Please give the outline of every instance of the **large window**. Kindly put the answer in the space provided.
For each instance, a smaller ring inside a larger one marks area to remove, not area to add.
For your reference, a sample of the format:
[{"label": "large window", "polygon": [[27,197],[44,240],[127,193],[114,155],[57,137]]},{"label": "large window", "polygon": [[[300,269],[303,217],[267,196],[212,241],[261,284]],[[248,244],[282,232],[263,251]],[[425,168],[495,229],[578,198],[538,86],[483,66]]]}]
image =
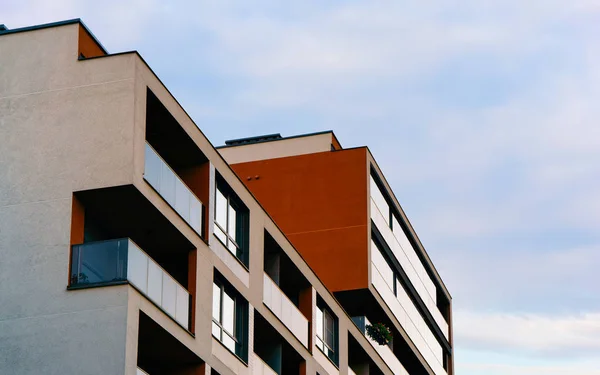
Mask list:
[{"label": "large window", "polygon": [[216,279],[213,284],[213,310],[212,335],[220,341],[224,346],[244,360],[247,361],[247,344],[248,312],[248,303],[236,293],[232,288]]},{"label": "large window", "polygon": [[338,363],[338,324],[337,319],[320,298],[317,304],[316,319],[316,344],[319,349],[336,364]]},{"label": "large window", "polygon": [[248,211],[241,201],[225,183],[219,177],[217,181],[215,205],[215,228],[214,232],[217,238],[225,245],[227,249],[248,267],[248,251],[247,251],[249,223],[248,222]]}]

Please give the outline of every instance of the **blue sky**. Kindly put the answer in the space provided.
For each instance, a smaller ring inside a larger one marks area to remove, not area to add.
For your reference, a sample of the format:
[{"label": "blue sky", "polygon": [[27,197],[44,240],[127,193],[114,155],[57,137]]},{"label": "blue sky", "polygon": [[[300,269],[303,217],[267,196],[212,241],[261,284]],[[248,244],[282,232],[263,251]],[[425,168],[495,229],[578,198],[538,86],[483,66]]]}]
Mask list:
[{"label": "blue sky", "polygon": [[251,1],[154,1],[4,0],[0,6],[0,22],[11,28],[80,17],[110,52],[138,50],[214,144],[221,145],[226,139],[278,132],[287,135],[332,129],[345,147],[369,145],[454,297],[457,375],[600,374],[600,125],[600,0],[463,0],[459,2],[437,1]]}]

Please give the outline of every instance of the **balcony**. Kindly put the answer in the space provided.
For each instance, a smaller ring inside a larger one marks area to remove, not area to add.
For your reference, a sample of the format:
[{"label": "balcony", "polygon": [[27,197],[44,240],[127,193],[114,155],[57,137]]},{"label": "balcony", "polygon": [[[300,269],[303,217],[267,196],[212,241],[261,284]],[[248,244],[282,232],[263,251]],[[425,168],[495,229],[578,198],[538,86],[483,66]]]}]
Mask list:
[{"label": "balcony", "polygon": [[308,348],[308,320],[270,277],[265,272],[263,282],[263,302],[282,322],[304,346]]},{"label": "balcony", "polygon": [[144,178],[161,196],[200,236],[202,236],[203,220],[203,208],[202,203],[171,167],[166,162],[147,142],[145,148],[145,161]]},{"label": "balcony", "polygon": [[[353,317],[352,319],[371,344],[395,375],[408,375],[407,371],[393,352],[389,346],[385,345],[381,345],[376,342],[365,334],[366,332],[366,326],[370,324],[369,320],[364,316],[357,317]],[[349,372],[351,371],[349,368]]]},{"label": "balcony", "polygon": [[256,310],[253,321],[254,339],[253,351],[254,360],[251,364],[251,373],[256,374],[272,375],[291,374],[299,374],[304,359],[280,332]]},{"label": "balcony", "polygon": [[111,240],[92,242],[72,246],[71,273],[70,289],[119,284],[128,282],[147,297],[184,328],[190,330],[190,293],[155,261],[131,240],[127,238]]},{"label": "balcony", "polygon": [[161,325],[147,315],[142,311],[139,312],[137,347],[137,375],[178,375],[205,374],[205,363],[196,353]]},{"label": "balcony", "polygon": [[[371,198],[371,217],[377,228],[383,237],[396,258],[430,312],[436,322],[447,339],[449,338],[449,326],[436,304],[436,288],[431,280],[408,239],[394,217],[394,232],[390,227],[375,200]],[[389,210],[389,207],[385,206],[382,211]]]},{"label": "balcony", "polygon": [[275,371],[260,358],[257,354],[253,354],[253,362],[251,374],[254,375],[279,375]]},{"label": "balcony", "polygon": [[446,372],[443,366],[443,349],[427,325],[402,286],[398,286],[395,294],[393,284],[394,280],[392,271],[386,261],[377,249],[371,253],[372,258],[371,269],[372,284],[390,309],[407,334],[418,349],[436,375],[445,375]]}]

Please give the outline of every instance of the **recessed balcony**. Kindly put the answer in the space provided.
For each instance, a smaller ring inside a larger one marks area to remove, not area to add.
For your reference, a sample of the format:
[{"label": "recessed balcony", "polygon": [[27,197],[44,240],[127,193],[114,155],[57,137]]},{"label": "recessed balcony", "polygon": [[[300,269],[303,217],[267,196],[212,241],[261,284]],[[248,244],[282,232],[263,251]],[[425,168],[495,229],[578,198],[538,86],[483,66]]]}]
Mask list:
[{"label": "recessed balcony", "polygon": [[[371,218],[373,222],[405,272],[421,298],[424,302],[436,322],[447,339],[449,336],[449,326],[439,309],[436,302],[437,295],[435,286],[427,274],[415,251],[401,228],[397,228],[393,231],[391,230],[379,208],[373,199],[371,199]],[[394,226],[399,227],[399,223]]]},{"label": "recessed balcony", "polygon": [[137,351],[137,375],[178,375],[205,374],[204,361],[187,346],[154,320],[147,315],[140,311],[139,316]]},{"label": "recessed balcony", "polygon": [[144,178],[179,215],[200,235],[202,235],[203,222],[203,206],[201,202],[192,191],[158,153],[154,150],[150,144],[146,143],[145,148],[145,163]]},{"label": "recessed balcony", "polygon": [[283,336],[281,332],[276,329],[259,313],[255,311],[254,318],[254,343],[253,364],[252,375],[263,375],[299,374],[304,359]]},{"label": "recessed balcony", "polygon": [[308,347],[308,321],[302,313],[269,276],[265,272],[263,280],[263,303],[271,310],[305,347]]},{"label": "recessed balcony", "polygon": [[264,305],[286,326],[304,347],[309,348],[309,319],[312,315],[312,286],[271,235],[265,230],[264,251],[263,300]]},{"label": "recessed balcony", "polygon": [[427,325],[402,285],[398,285],[393,276],[393,272],[386,261],[377,248],[373,245],[374,249],[371,253],[371,274],[373,286],[381,297],[389,307],[393,314],[434,372],[435,374],[442,375],[447,373],[443,366],[444,359],[443,349]]},{"label": "recessed balcony", "polygon": [[206,205],[209,201],[210,191],[210,162],[201,149],[188,133],[154,94],[148,88],[147,93],[146,110],[145,155],[144,178],[179,215],[202,237],[206,239],[208,210]]},{"label": "recessed balcony", "polygon": [[351,318],[361,331],[367,337],[368,341],[372,344],[374,348],[378,353],[394,374],[399,375],[408,375],[408,372],[401,363],[392,350],[388,345],[381,345],[366,335],[366,327],[371,324],[368,319],[364,316]]},{"label": "recessed balcony", "polygon": [[256,354],[253,354],[253,358],[252,375],[278,375],[277,373]]},{"label": "recessed balcony", "polygon": [[190,331],[190,293],[155,261],[129,238],[92,242],[72,246],[71,273],[70,289],[116,284],[128,282],[158,306],[183,327]]}]

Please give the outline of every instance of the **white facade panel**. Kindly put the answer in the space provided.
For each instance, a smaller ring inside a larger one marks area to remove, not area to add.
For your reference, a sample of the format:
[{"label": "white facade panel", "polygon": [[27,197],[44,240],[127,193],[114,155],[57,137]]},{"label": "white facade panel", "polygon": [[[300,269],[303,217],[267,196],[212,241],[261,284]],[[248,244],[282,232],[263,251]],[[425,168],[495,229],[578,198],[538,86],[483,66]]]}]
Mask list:
[{"label": "white facade panel", "polygon": [[279,288],[275,282],[265,273],[263,280],[263,302],[282,322],[304,346],[308,348],[308,320],[283,292]]}]

